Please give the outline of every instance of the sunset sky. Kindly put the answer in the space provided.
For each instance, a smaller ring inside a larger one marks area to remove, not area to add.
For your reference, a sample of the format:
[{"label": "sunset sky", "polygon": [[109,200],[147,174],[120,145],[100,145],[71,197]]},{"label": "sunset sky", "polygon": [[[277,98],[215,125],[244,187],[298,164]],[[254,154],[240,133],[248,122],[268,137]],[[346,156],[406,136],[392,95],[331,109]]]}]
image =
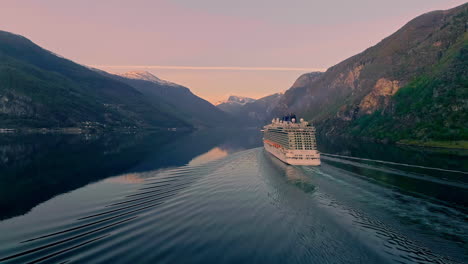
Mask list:
[{"label": "sunset sky", "polygon": [[98,67],[109,72],[123,72],[133,70],[146,70],[161,78],[187,86],[196,94],[210,101],[214,102],[232,94],[257,98],[288,89],[299,75],[306,72],[325,69],[375,44],[402,26],[411,19],[428,11],[451,8],[464,3],[464,0],[393,0],[389,1],[367,0],[342,1],[332,0],[323,1],[307,0],[239,0],[233,1],[211,0],[163,0],[105,1],[87,0],[73,1],[53,0],[31,1],[12,1],[0,0],[0,29],[23,35],[45,48],[79,63]]}]

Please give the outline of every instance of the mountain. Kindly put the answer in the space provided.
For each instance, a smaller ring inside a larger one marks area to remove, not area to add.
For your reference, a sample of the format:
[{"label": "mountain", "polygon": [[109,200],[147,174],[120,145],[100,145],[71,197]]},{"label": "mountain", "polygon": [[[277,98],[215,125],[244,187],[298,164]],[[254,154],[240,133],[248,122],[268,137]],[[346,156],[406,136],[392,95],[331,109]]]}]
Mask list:
[{"label": "mountain", "polygon": [[[272,118],[282,116],[288,112],[288,100],[284,100],[284,93],[277,93],[255,100],[252,99],[249,101],[242,97],[240,98],[231,96],[228,101],[217,105],[218,107],[228,109],[223,111],[231,113],[237,118],[242,121],[242,123],[251,126],[262,126],[270,122]],[[320,72],[310,72],[302,75],[296,80],[289,90],[290,91],[301,91],[306,88],[307,84],[319,78],[324,73]]]},{"label": "mountain", "polygon": [[295,89],[299,89],[307,87],[308,84],[318,79],[323,73],[324,72],[309,72],[311,73],[306,73],[301,75],[294,83],[290,89],[294,90]]},{"label": "mountain", "polygon": [[196,127],[208,127],[233,126],[235,121],[231,116],[225,113],[207,101],[195,95],[186,87],[160,79],[148,72],[133,72],[115,75],[103,73],[102,74],[118,81],[129,85],[144,95],[149,102],[154,102],[156,106],[162,108],[167,112],[188,123],[192,124]]},{"label": "mountain", "polygon": [[221,101],[216,103],[217,107],[219,105],[228,103],[237,104],[243,105],[247,103],[254,102],[255,100],[255,99],[247,97],[239,96],[230,95],[227,100]]},{"label": "mountain", "polygon": [[136,127],[191,127],[191,124],[166,111],[154,102],[149,102],[144,94],[129,85],[111,78],[106,77],[88,68],[56,55],[38,46],[29,40],[21,36],[6,32],[0,30],[0,127],[7,128],[35,128],[92,127],[109,128]]},{"label": "mountain", "polygon": [[115,74],[125,78],[149,81],[160,85],[175,86],[180,86],[176,84],[165,80],[160,79],[152,74],[146,71],[131,71],[129,72],[117,74]]},{"label": "mountain", "polygon": [[239,110],[236,114],[237,117],[243,120],[243,122],[251,125],[260,126],[264,125],[270,122],[273,117],[273,110],[277,107],[279,102],[283,95],[282,93],[277,93],[259,99],[253,102],[247,103],[239,109]]},{"label": "mountain", "polygon": [[230,114],[237,114],[242,107],[243,106],[248,103],[254,102],[256,100],[255,99],[247,97],[238,96],[230,95],[227,100],[222,101],[218,102],[215,104],[217,108],[221,109],[221,110]]},{"label": "mountain", "polygon": [[306,73],[301,75],[285,93],[276,103],[275,109],[270,110],[270,113],[274,114],[276,117],[280,117],[286,114],[291,112],[293,109],[297,109],[303,107],[304,101],[295,100],[295,97],[291,95],[301,94],[307,94],[307,90],[310,84],[314,82],[320,78],[323,74],[323,72],[312,72]]},{"label": "mountain", "polygon": [[412,20],[396,32],[376,45],[330,68],[324,73],[311,78],[301,77],[296,81],[297,85],[287,91],[273,111],[275,115],[287,112],[293,112],[314,122],[320,133],[328,136],[337,135],[354,136],[393,141],[406,140],[468,140],[468,115],[468,30],[468,3],[449,10],[426,13]]}]

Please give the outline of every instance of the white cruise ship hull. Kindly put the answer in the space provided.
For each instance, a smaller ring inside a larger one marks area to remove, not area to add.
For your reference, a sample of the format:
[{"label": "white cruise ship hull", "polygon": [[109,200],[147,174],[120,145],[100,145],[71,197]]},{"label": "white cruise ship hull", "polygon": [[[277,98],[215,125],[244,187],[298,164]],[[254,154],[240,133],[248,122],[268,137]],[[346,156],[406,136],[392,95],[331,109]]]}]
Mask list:
[{"label": "white cruise ship hull", "polygon": [[268,141],[269,140],[264,140],[264,147],[266,151],[270,153],[277,158],[287,164],[292,165],[318,166],[321,164],[320,159],[320,153],[316,150],[288,150],[278,145]]}]

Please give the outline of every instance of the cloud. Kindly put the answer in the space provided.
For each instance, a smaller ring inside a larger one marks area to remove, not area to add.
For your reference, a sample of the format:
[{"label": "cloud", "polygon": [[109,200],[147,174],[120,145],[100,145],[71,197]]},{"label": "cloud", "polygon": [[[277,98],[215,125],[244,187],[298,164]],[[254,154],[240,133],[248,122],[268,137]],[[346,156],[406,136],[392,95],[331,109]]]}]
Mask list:
[{"label": "cloud", "polygon": [[90,67],[98,68],[103,69],[158,69],[181,70],[210,70],[233,71],[294,71],[305,72],[320,71],[324,71],[327,69],[321,68],[312,68],[290,67],[242,67],[220,66],[222,67],[214,66],[174,66],[152,65],[90,65]]}]

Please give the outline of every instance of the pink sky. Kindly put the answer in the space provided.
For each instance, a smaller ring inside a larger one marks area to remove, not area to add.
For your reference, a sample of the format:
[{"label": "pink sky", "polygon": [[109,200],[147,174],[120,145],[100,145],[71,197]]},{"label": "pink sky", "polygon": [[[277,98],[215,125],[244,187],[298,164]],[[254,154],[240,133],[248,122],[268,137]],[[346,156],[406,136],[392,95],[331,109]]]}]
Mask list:
[{"label": "pink sky", "polygon": [[107,65],[104,70],[118,72],[141,69],[132,66],[159,66],[145,69],[161,78],[187,86],[196,94],[213,102],[232,94],[257,98],[288,89],[300,74],[317,69],[325,69],[375,44],[402,26],[412,18],[429,11],[449,8],[465,3],[458,0],[411,0],[375,1],[365,0],[345,1],[331,0],[325,1],[303,0],[249,0],[227,1],[216,0],[130,1],[93,1],[89,0],[73,1],[52,0],[34,1],[0,1],[2,6],[0,10],[0,29],[23,35],[47,49],[84,65]]}]

